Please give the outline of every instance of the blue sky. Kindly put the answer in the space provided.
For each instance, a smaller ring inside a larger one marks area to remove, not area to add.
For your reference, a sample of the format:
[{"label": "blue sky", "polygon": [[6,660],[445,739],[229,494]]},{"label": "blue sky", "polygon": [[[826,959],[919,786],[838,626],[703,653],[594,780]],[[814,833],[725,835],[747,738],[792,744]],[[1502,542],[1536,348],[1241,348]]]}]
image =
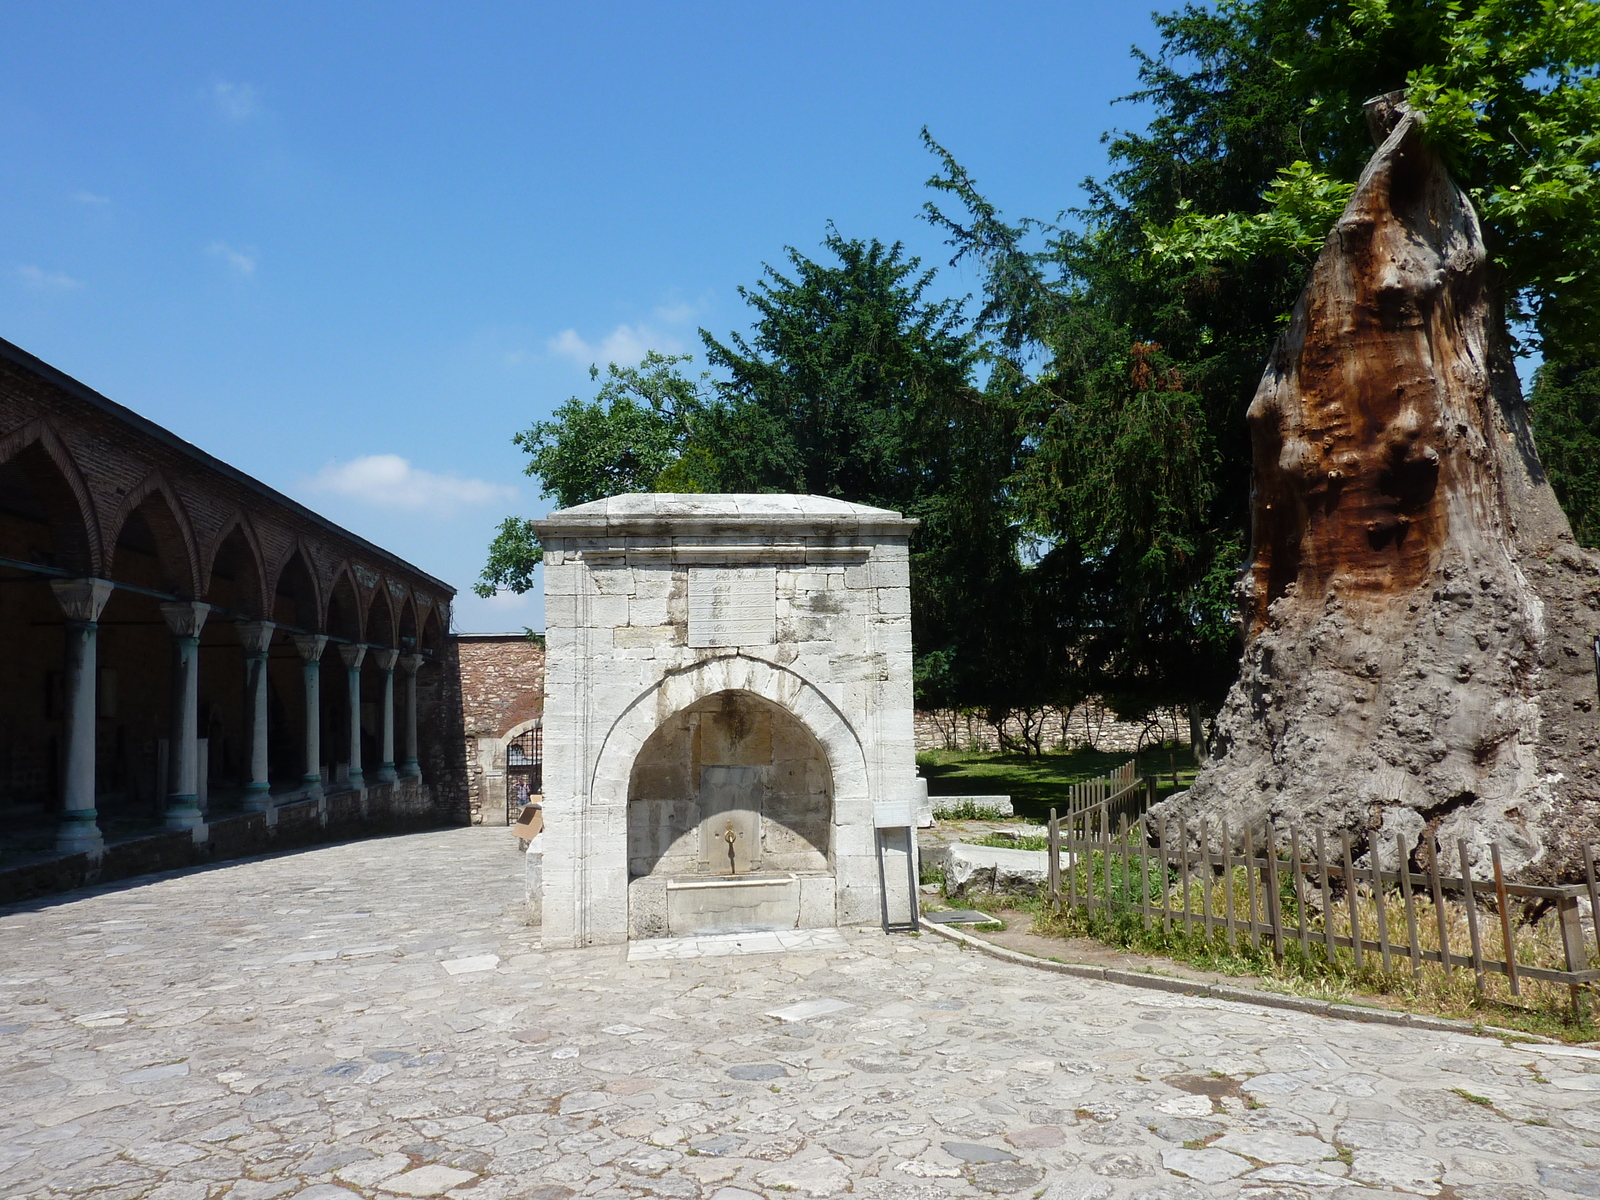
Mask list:
[{"label": "blue sky", "polygon": [[1110,103],[1135,85],[1130,45],[1154,46],[1148,9],[1117,4],[375,4],[85,4],[9,3],[0,17],[10,51],[0,79],[0,335],[462,589],[455,622],[464,631],[543,626],[537,596],[481,601],[469,593],[493,529],[505,515],[548,511],[509,438],[573,394],[589,394],[588,363],[698,348],[697,326],[721,335],[748,324],[738,293],[789,245],[814,251],[831,219],[844,235],[903,241],[941,269],[940,289],[964,295],[975,280],[948,267],[935,231],[916,219],[933,165],[917,136],[926,123],[1010,214],[1050,217],[1081,199],[1081,179],[1104,170],[1103,131],[1138,114]]}]

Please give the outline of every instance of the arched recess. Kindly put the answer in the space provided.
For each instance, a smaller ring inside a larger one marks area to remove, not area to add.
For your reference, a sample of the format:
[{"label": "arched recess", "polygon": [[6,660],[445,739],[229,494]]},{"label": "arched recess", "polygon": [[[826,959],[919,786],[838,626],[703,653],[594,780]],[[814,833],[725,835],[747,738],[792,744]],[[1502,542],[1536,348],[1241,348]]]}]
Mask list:
[{"label": "arched recess", "polygon": [[90,492],[62,442],[44,422],[35,420],[0,439],[0,556],[57,567],[85,575],[100,574],[103,562],[98,536],[98,524]]},{"label": "arched recess", "polygon": [[362,613],[358,592],[347,566],[341,566],[335,573],[329,592],[327,612],[324,629],[332,636],[351,642],[362,642]]},{"label": "arched recess", "polygon": [[416,607],[412,597],[406,593],[400,607],[397,623],[397,635],[399,639],[396,645],[408,653],[414,653],[418,646],[418,628]]},{"label": "arched recess", "polygon": [[543,729],[542,716],[514,725],[499,741],[495,756],[495,764],[505,770],[508,824],[529,797],[542,793],[543,745]]},{"label": "arched recess", "polygon": [[197,548],[190,524],[176,495],[158,472],[151,475],[124,498],[107,540],[112,548],[109,576],[113,579],[184,596],[197,596],[202,589]]},{"label": "arched recess", "polygon": [[665,713],[674,713],[720,692],[750,692],[786,710],[822,745],[831,771],[834,801],[865,800],[869,795],[867,764],[862,742],[831,700],[812,684],[788,668],[737,653],[703,660],[669,675],[634,699],[608,730],[589,778],[589,805],[615,807],[624,804],[633,763]]},{"label": "arched recess", "polygon": [[255,619],[270,619],[271,611],[263,584],[264,572],[259,545],[249,524],[242,514],[235,514],[223,527],[214,541],[209,564],[206,598],[208,602],[231,612]]},{"label": "arched recess", "polygon": [[[61,788],[61,711],[52,698],[59,696],[64,649],[62,608],[51,591],[51,576],[0,563],[0,750],[0,801],[11,811],[7,821],[18,824],[44,819],[58,802]],[[0,559],[62,569],[84,576],[100,574],[94,517],[74,465],[44,423],[36,421],[0,440]],[[18,820],[23,810],[38,811]],[[121,782],[103,775],[105,783]]]},{"label": "arched recess", "polygon": [[280,624],[309,632],[319,632],[323,629],[321,600],[314,576],[309,566],[310,559],[301,547],[297,547],[288,557],[277,573],[271,592],[271,619]]},{"label": "arched recess", "polygon": [[839,890],[839,918],[854,922],[873,904],[876,870],[869,837],[841,838],[842,830],[871,830],[872,814],[867,760],[861,741],[841,712],[816,686],[786,667],[736,653],[702,660],[670,674],[635,697],[607,730],[591,763],[576,763],[575,788],[558,774],[562,764],[553,759],[546,785],[546,851],[544,857],[544,933],[546,944],[579,946],[626,941],[631,926],[627,856],[615,852],[627,842],[628,787],[634,762],[665,714],[674,713],[710,696],[727,691],[752,693],[789,712],[823,748],[833,781],[834,864]]},{"label": "arched recess", "polygon": [[437,657],[442,649],[443,635],[442,625],[437,606],[429,607],[423,619],[419,643],[419,648],[424,652]]},{"label": "arched recess", "polygon": [[[628,789],[629,878],[658,874],[695,876],[764,871],[828,872],[832,865],[832,781],[826,751],[806,727],[785,708],[750,691],[718,691],[670,715],[648,737],[635,758]],[[724,821],[733,841],[723,853]]]},{"label": "arched recess", "polygon": [[397,648],[395,621],[385,588],[380,587],[375,589],[368,606],[364,627],[365,631],[364,640],[374,647]]}]

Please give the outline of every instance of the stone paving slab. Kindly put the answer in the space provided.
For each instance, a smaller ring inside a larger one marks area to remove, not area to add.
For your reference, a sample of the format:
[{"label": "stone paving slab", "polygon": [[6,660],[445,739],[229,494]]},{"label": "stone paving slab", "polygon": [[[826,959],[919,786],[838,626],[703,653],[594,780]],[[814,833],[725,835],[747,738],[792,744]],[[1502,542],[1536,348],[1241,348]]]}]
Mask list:
[{"label": "stone paving slab", "polygon": [[984,956],[942,939],[846,930],[831,943],[763,953],[631,960],[623,947],[545,953],[519,917],[519,858],[494,831],[463,829],[341,845],[0,910],[0,1197],[114,1200],[561,1200],[573,1196],[742,1200],[845,1195],[919,1200],[998,1195],[1063,1200],[1437,1196],[1458,1200],[1600,1196],[1600,1053],[1377,1025],[1053,975]]}]

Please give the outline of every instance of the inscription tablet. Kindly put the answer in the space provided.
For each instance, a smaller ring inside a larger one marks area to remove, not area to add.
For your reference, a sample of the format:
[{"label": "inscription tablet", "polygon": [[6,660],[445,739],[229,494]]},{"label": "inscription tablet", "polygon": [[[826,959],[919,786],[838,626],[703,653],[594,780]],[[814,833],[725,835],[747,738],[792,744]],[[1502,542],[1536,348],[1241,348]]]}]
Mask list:
[{"label": "inscription tablet", "polygon": [[776,572],[774,567],[708,567],[689,567],[689,601],[688,646],[701,648],[766,645],[775,643]]}]

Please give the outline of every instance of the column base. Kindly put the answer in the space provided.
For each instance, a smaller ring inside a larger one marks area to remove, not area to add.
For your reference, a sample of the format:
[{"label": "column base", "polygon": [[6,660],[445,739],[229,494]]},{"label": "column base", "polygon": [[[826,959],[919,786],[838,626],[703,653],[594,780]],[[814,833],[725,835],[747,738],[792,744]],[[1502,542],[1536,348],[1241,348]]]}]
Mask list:
[{"label": "column base", "polygon": [[197,795],[169,795],[165,816],[165,827],[170,830],[191,830],[203,823],[204,818],[199,808]]},{"label": "column base", "polygon": [[325,793],[321,775],[305,775],[302,780],[302,786],[308,798],[319,800],[323,798]]},{"label": "column base", "polygon": [[393,783],[398,779],[398,773],[394,763],[384,763],[378,769],[375,776],[375,781],[381,783]]},{"label": "column base", "polygon": [[399,766],[398,771],[399,776],[405,778],[416,778],[421,776],[420,764],[415,759],[403,761]]},{"label": "column base", "polygon": [[65,814],[56,839],[55,849],[58,853],[69,854],[85,853],[98,856],[104,849],[104,837],[98,826],[96,814],[92,812],[81,817],[71,814]]},{"label": "column base", "polygon": [[246,786],[242,802],[242,811],[249,813],[256,813],[265,812],[270,806],[270,785],[266,783],[252,783]]}]

